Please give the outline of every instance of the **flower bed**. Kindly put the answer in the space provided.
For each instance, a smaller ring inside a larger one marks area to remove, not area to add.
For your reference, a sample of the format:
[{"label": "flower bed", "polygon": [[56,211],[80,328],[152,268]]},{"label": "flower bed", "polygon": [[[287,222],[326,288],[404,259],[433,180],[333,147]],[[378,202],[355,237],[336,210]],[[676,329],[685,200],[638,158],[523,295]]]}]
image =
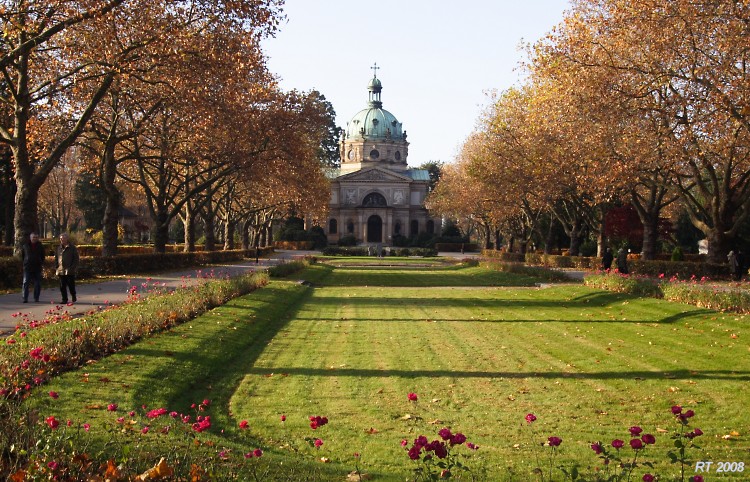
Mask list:
[{"label": "flower bed", "polygon": [[668,279],[663,273],[656,278],[630,275],[624,275],[614,272],[599,272],[585,277],[584,282],[587,286],[635,295],[662,298],[669,301],[678,302],[719,311],[728,311],[740,313],[750,313],[750,292],[739,285],[720,285],[712,282],[705,277],[699,279],[694,276],[689,280],[681,280],[674,276]]}]

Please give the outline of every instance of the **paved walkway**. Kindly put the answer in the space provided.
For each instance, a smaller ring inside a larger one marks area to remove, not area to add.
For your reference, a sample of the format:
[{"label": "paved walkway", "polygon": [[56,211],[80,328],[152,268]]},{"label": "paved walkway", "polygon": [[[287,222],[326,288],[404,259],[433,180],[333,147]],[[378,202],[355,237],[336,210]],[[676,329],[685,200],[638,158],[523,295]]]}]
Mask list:
[{"label": "paved walkway", "polygon": [[61,294],[58,287],[43,289],[38,303],[33,302],[30,295],[30,303],[22,304],[22,293],[18,292],[0,296],[0,336],[13,332],[18,323],[44,319],[49,315],[66,313],[75,316],[110,305],[124,302],[128,296],[128,290],[135,285],[140,292],[156,285],[173,289],[192,284],[205,277],[215,276],[219,277],[240,275],[256,269],[271,266],[280,262],[309,254],[316,254],[314,252],[276,250],[269,258],[261,258],[256,266],[254,258],[235,263],[222,264],[214,266],[146,276],[134,276],[110,281],[78,283],[76,287],[78,301],[74,304],[60,305]]}]

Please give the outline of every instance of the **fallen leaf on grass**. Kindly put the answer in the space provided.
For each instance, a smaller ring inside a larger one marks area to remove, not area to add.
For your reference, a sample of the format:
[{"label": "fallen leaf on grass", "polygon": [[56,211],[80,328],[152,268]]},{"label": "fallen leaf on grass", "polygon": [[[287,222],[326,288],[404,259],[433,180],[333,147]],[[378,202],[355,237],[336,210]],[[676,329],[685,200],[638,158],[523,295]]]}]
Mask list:
[{"label": "fallen leaf on grass", "polygon": [[659,428],[657,427],[656,431],[658,432],[656,433],[668,433],[669,431],[665,429]]},{"label": "fallen leaf on grass", "polygon": [[377,429],[370,427],[372,428],[366,429],[365,428],[365,432],[369,434],[375,434],[379,432]]},{"label": "fallen leaf on grass", "polygon": [[434,425],[442,425],[443,423],[443,421],[439,419],[436,419],[429,422],[427,423]]},{"label": "fallen leaf on grass", "polygon": [[349,482],[357,482],[363,480],[371,480],[372,476],[368,474],[364,473],[361,473],[355,470],[349,473],[346,480]]},{"label": "fallen leaf on grass", "polygon": [[155,480],[161,480],[173,476],[174,472],[172,468],[167,465],[165,458],[162,457],[156,465],[139,476],[134,479],[138,481]]}]

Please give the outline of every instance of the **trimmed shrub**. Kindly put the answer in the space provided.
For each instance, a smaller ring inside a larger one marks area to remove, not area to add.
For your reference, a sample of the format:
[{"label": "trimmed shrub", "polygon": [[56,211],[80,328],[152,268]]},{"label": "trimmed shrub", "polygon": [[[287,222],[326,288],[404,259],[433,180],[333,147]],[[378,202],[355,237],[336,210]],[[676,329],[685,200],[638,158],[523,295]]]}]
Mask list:
[{"label": "trimmed shrub", "polygon": [[480,263],[482,267],[498,271],[526,275],[543,280],[556,282],[565,281],[572,281],[564,272],[562,272],[541,267],[535,267],[527,266],[522,263],[514,262],[495,261],[493,260]]},{"label": "trimmed shrub", "polygon": [[750,313],[750,293],[745,289],[727,289],[702,283],[690,282],[669,282],[662,285],[662,289],[664,298],[671,301],[689,304],[704,308],[721,311],[729,311],[741,313]]},{"label": "trimmed shrub", "polygon": [[728,265],[685,261],[681,262],[672,261],[650,260],[634,260],[629,262],[629,267],[632,272],[640,275],[657,277],[661,275],[668,277],[678,276],[684,279],[692,277],[700,278],[705,277],[716,278],[729,276],[729,270]]},{"label": "trimmed shrub", "polygon": [[438,252],[435,248],[428,248],[413,247],[409,248],[391,248],[391,255],[394,256],[409,257],[407,256],[426,257],[430,257],[437,256]]},{"label": "trimmed shrub", "polygon": [[495,258],[507,262],[525,262],[525,255],[520,253],[510,253],[500,250],[485,249],[481,251],[482,256],[490,258]]},{"label": "trimmed shrub", "polygon": [[599,269],[601,265],[601,258],[593,257],[551,255],[540,253],[527,253],[525,257],[526,264],[537,265],[558,268],[572,268],[589,270],[592,269]]},{"label": "trimmed shrub", "polygon": [[661,298],[663,295],[659,281],[649,278],[641,278],[629,275],[622,275],[613,272],[609,273],[599,272],[601,273],[592,274],[584,277],[584,284],[591,287],[640,296]]},{"label": "trimmed shrub", "polygon": [[314,258],[306,258],[299,260],[295,260],[283,263],[270,267],[268,271],[271,277],[284,277],[298,272],[308,267],[316,262]]},{"label": "trimmed shrub", "polygon": [[368,252],[367,248],[363,247],[329,246],[322,250],[322,254],[326,256],[367,256]]},{"label": "trimmed shrub", "polygon": [[352,246],[356,246],[357,242],[356,238],[355,236],[351,234],[346,234],[348,235],[341,236],[338,241],[337,245],[341,247]]},{"label": "trimmed shrub", "polygon": [[277,249],[294,250],[309,250],[313,249],[314,245],[314,241],[275,241],[273,246]]},{"label": "trimmed shrub", "polygon": [[472,252],[479,251],[478,245],[474,243],[457,243],[439,242],[435,244],[435,249],[440,252]]}]

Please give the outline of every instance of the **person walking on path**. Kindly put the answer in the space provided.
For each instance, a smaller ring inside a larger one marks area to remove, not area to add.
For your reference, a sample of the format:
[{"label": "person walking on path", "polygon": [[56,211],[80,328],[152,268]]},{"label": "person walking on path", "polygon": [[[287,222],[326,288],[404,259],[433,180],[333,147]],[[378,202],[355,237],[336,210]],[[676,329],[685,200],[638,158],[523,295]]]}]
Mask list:
[{"label": "person walking on path", "polygon": [[729,253],[727,257],[728,258],[730,273],[735,280],[740,281],[742,277],[743,273],[743,268],[744,260],[742,254],[738,251],[736,252],[732,250]]},{"label": "person walking on path", "polygon": [[604,271],[608,271],[611,269],[612,263],[614,259],[611,248],[607,247],[604,254],[603,253],[602,262],[602,268]]},{"label": "person walking on path", "polygon": [[75,284],[75,276],[79,260],[79,255],[76,247],[70,241],[67,233],[60,234],[60,243],[57,248],[56,255],[56,272],[60,281],[60,289],[62,297],[62,304],[68,304],[68,290],[70,293],[72,303],[77,302]]},{"label": "person walking on path", "polygon": [[627,255],[627,251],[623,248],[619,250],[617,258],[617,267],[618,271],[622,274],[628,274]]},{"label": "person walking on path", "polygon": [[42,269],[44,261],[44,246],[39,242],[39,238],[37,233],[32,232],[29,236],[30,240],[22,246],[23,279],[22,286],[23,303],[27,303],[30,285],[33,282],[33,297],[35,302],[39,301],[41,290]]}]

